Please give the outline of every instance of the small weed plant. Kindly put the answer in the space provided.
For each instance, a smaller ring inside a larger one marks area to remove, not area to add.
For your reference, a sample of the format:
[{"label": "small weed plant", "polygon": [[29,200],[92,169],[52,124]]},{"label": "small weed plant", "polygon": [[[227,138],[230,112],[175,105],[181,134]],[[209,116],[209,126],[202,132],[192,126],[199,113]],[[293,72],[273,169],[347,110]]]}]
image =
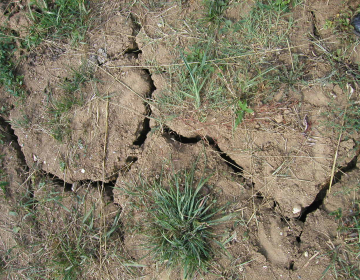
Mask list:
[{"label": "small weed plant", "polygon": [[206,60],[206,52],[201,54],[201,62],[199,63],[190,64],[187,60],[183,54],[182,57],[183,60],[190,79],[189,87],[185,88],[186,89],[180,91],[184,96],[190,98],[194,100],[195,108],[199,109],[201,105],[201,94],[204,88],[204,87],[213,71],[207,67]]},{"label": "small weed plant", "polygon": [[245,113],[253,113],[254,111],[250,108],[248,106],[245,100],[243,103],[242,101],[238,101],[237,107],[235,112],[236,116],[234,127],[235,128],[241,123]]},{"label": "small weed plant", "polygon": [[205,8],[205,14],[204,18],[205,22],[209,22],[217,25],[220,24],[223,19],[223,15],[229,4],[229,0],[205,0],[203,1]]},{"label": "small weed plant", "polygon": [[142,189],[148,190],[148,192],[143,192],[146,210],[149,216],[149,220],[146,231],[147,241],[144,246],[150,250],[150,254],[158,261],[174,269],[181,267],[183,268],[183,276],[187,279],[193,277],[196,272],[206,272],[209,265],[217,252],[218,248],[224,248],[222,243],[217,241],[218,234],[216,234],[214,229],[221,224],[231,219],[235,215],[231,214],[225,214],[224,208],[219,208],[209,194],[203,194],[205,185],[207,184],[209,178],[195,179],[195,165],[191,170],[187,170],[176,173],[165,178],[165,175],[159,180],[149,183],[142,180]]}]

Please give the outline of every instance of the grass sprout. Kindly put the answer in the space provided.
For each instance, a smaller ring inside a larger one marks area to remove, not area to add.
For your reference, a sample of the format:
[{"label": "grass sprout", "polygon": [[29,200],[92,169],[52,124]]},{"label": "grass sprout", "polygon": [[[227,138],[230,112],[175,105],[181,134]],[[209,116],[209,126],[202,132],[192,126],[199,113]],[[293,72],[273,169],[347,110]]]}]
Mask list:
[{"label": "grass sprout", "polygon": [[149,190],[149,192],[142,192],[140,197],[144,198],[146,210],[149,216],[149,220],[146,232],[147,240],[144,246],[149,249],[150,253],[155,260],[174,269],[182,267],[184,278],[192,278],[196,272],[206,272],[212,260],[217,253],[219,248],[224,249],[224,244],[216,240],[219,235],[215,231],[216,227],[225,222],[233,218],[235,214],[225,214],[225,208],[216,206],[216,200],[211,198],[210,194],[204,194],[204,188],[207,184],[209,177],[197,180],[195,177],[195,164],[191,170],[184,170],[165,178],[165,174],[160,180],[156,180],[150,183],[140,179],[143,189]]},{"label": "grass sprout", "polygon": [[205,11],[204,20],[211,23],[218,24],[220,23],[223,18],[223,15],[229,4],[229,0],[204,0],[203,3],[205,7]]},{"label": "grass sprout", "polygon": [[201,99],[200,95],[202,90],[203,90],[205,84],[208,80],[211,74],[211,71],[208,71],[208,73],[205,73],[206,65],[206,51],[202,56],[201,62],[199,64],[195,63],[190,65],[184,55],[181,55],[191,80],[189,87],[184,90],[181,90],[181,93],[185,96],[194,99],[196,109],[199,109],[201,104]]}]

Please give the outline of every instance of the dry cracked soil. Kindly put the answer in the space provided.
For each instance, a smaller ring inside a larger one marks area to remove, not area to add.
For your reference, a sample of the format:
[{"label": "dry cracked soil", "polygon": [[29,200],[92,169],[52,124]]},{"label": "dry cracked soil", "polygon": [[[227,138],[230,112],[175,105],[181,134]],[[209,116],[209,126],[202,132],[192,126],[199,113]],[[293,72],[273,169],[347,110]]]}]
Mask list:
[{"label": "dry cracked soil", "polygon": [[[60,214],[73,206],[72,198],[86,193],[83,204],[99,205],[109,224],[119,212],[118,238],[127,259],[136,264],[130,270],[117,259],[107,260],[106,271],[92,269],[84,279],[181,279],[181,275],[156,264],[141,245],[145,237],[134,225],[146,218],[141,210],[133,207],[133,197],[123,191],[140,177],[149,180],[156,179],[164,172],[175,172],[191,167],[195,162],[211,176],[208,185],[220,203],[230,203],[229,210],[239,213],[242,222],[224,224],[227,254],[215,255],[215,263],[207,273],[196,275],[195,279],[346,279],[329,267],[333,262],[334,250],[346,244],[345,236],[338,232],[339,222],[334,214],[342,208],[342,219],[350,219],[357,210],[360,180],[357,164],[360,137],[356,131],[339,130],[325,125],[331,121],[341,125],[344,121],[339,112],[348,110],[349,101],[359,102],[359,84],[349,82],[344,87],[329,78],[338,68],[344,72],[359,68],[358,39],[350,31],[345,34],[352,39],[350,43],[326,26],[328,22],[359,7],[360,1],[324,0],[290,1],[298,3],[290,8],[293,24],[287,36],[287,47],[272,51],[272,60],[288,69],[294,68],[293,53],[300,57],[304,83],[290,89],[279,86],[267,103],[255,98],[248,103],[253,112],[246,113],[241,123],[234,129],[234,109],[230,107],[220,110],[208,109],[204,118],[185,104],[176,108],[171,116],[159,105],[164,95],[171,94],[172,78],[171,67],[179,63],[179,47],[187,51],[198,38],[191,33],[196,28],[186,22],[191,17],[200,22],[204,1],[188,1],[120,1],[94,2],[93,9],[99,9],[96,23],[86,32],[86,43],[75,46],[62,42],[44,41],[38,46],[18,55],[17,73],[23,76],[23,87],[28,94],[21,101],[0,88],[2,144],[0,148],[2,173],[8,184],[3,190],[0,207],[2,263],[18,268],[4,271],[4,279],[31,279],[26,276],[30,268],[38,266],[24,247],[46,236],[46,223],[37,225],[35,217],[25,229],[20,226],[28,218],[15,211],[15,205],[24,200],[24,193],[29,193],[32,199],[43,201],[50,190],[63,193],[62,207],[47,207],[42,219],[64,228],[67,221]],[[50,109],[67,93],[64,85],[75,70],[84,68],[90,76],[73,95],[81,95],[82,102],[63,114],[55,124],[51,122],[55,112]],[[3,0],[0,5],[1,19],[20,36],[26,36],[26,28],[30,23],[27,6]],[[225,21],[239,22],[254,9],[255,1],[231,1],[224,13]],[[324,49],[319,48],[319,42],[323,42],[329,53],[347,47],[346,59],[330,63],[324,59]],[[268,85],[264,83],[256,88],[259,92]],[[32,279],[46,279],[34,275]],[[360,262],[358,258],[350,261]]]}]

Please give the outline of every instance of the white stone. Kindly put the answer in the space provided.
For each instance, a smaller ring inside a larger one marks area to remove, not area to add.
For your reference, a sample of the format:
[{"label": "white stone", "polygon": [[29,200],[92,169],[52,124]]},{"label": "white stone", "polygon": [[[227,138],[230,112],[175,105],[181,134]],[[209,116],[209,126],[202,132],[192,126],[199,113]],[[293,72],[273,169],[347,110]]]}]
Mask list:
[{"label": "white stone", "polygon": [[293,214],[296,214],[301,212],[301,206],[298,205],[294,206],[292,213],[293,211]]}]

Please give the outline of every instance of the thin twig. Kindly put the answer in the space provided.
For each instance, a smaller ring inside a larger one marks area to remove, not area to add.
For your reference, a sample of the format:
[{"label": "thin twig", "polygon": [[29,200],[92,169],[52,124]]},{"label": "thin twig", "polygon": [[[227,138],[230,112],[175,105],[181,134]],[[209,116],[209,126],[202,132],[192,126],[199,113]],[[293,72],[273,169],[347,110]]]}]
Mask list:
[{"label": "thin twig", "polygon": [[302,268],[306,268],[309,264],[311,260],[315,258],[319,253],[318,250],[308,261]]},{"label": "thin twig", "polygon": [[105,178],[106,158],[107,151],[108,137],[108,126],[109,100],[108,98],[106,103],[105,118],[105,128],[104,145],[103,154],[102,171],[103,175],[102,182],[100,197],[101,201],[101,206],[100,213],[102,220],[103,224],[101,228],[100,229],[100,249],[99,247],[100,255],[100,271],[102,268],[103,263],[102,256],[102,236],[104,236],[104,245],[105,251],[107,246],[107,241],[106,234],[104,234],[104,231],[106,227],[106,222],[104,210],[104,200],[103,202],[104,191],[105,185],[104,187]]},{"label": "thin twig", "polygon": [[346,108],[345,108],[342,122],[341,129],[339,136],[337,145],[333,162],[331,174],[329,186],[328,193],[330,193],[334,178],[335,173],[336,165],[338,154],[339,149],[344,127],[346,114],[347,110],[347,105]]}]

